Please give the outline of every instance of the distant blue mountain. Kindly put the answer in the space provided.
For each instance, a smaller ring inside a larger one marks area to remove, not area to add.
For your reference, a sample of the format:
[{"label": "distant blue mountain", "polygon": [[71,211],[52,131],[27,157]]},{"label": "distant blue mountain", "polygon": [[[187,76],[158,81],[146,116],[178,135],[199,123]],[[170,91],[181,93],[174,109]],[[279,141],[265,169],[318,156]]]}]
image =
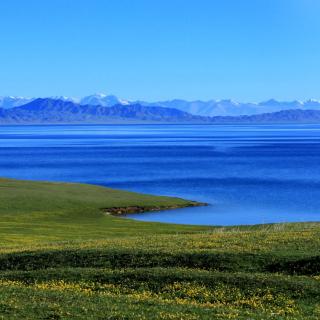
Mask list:
[{"label": "distant blue mountain", "polygon": [[272,124],[277,123],[320,123],[320,110],[310,110],[292,109],[287,110],[282,110],[277,112],[267,113],[260,114],[247,116],[248,115],[242,116],[218,116],[210,118],[210,122],[215,123],[255,123],[259,124],[268,123]]},{"label": "distant blue mountain", "polygon": [[0,108],[0,123],[5,124],[15,124],[68,123],[112,123],[137,122],[194,123],[207,123],[211,124],[222,123],[320,123],[320,110],[308,110],[294,109],[248,116],[224,116],[208,117],[193,115],[189,113],[173,108],[157,106],[144,106],[140,104],[130,104],[128,105],[118,104],[111,107],[106,107],[98,105],[81,105],[68,100],[60,100],[48,98],[43,99],[39,98],[21,106],[8,109]]},{"label": "distant blue mountain", "polygon": [[8,109],[0,109],[0,123],[101,123],[112,122],[135,121],[157,121],[168,122],[197,121],[200,117],[192,115],[177,109],[158,107],[143,106],[139,104],[122,105],[120,104],[110,107],[106,107],[97,105],[81,105],[71,101],[59,100],[48,98],[43,99],[39,98],[32,101],[22,106]]},{"label": "distant blue mountain", "polygon": [[154,105],[179,109],[196,115],[205,116],[231,116],[252,115],[275,112],[283,110],[296,109],[306,110],[311,109],[320,110],[320,102],[316,100],[308,100],[304,102],[296,101],[289,102],[279,101],[272,99],[264,102],[256,103],[245,103],[233,101],[228,99],[224,100],[194,101],[179,100],[175,100],[163,101],[151,103],[139,101],[141,104],[150,106]]},{"label": "distant blue mountain", "polygon": [[[50,99],[67,101],[82,105],[88,105],[110,107],[117,105],[123,105],[125,106],[132,105],[153,106],[177,109],[195,115],[207,117],[218,116],[231,116],[252,115],[275,112],[283,110],[293,109],[310,110],[308,109],[320,110],[320,103],[318,100],[296,101],[280,101],[272,99],[258,103],[248,103],[238,102],[231,99],[202,101],[201,100],[189,101],[178,99],[163,101],[152,102],[144,101],[132,101],[121,99],[114,95],[96,94],[81,98],[65,97],[52,97]],[[35,98],[11,97],[0,97],[0,108],[4,108],[6,109],[20,106],[36,99]]]}]

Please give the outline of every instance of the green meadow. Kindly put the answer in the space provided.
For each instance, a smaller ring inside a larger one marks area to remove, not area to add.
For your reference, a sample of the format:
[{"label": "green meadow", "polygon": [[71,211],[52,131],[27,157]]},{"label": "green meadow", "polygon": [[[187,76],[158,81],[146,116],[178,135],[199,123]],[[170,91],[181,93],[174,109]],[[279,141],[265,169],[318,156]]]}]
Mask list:
[{"label": "green meadow", "polygon": [[184,207],[195,205],[192,201],[175,198],[146,195],[83,184],[20,181],[9,179],[0,179],[0,319],[167,319],[320,319],[320,223],[302,223],[223,227],[194,226],[141,222],[109,214],[121,208],[141,208],[147,210]]}]

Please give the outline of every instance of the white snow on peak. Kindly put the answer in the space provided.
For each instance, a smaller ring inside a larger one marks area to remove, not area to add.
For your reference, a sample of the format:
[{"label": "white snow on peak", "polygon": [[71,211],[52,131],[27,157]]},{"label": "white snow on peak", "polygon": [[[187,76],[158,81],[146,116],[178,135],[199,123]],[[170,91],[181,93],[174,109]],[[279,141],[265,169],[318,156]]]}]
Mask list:
[{"label": "white snow on peak", "polygon": [[8,109],[11,108],[17,107],[28,103],[35,99],[33,98],[20,97],[12,96],[3,96],[1,97],[0,98],[0,108]]},{"label": "white snow on peak", "polygon": [[101,93],[97,93],[99,94],[95,94],[88,96],[84,97],[80,100],[80,104],[84,105],[88,104],[93,105],[98,105],[107,107],[111,107],[118,104],[126,105],[130,104],[127,100],[121,99],[114,95],[108,95]]},{"label": "white snow on peak", "polygon": [[75,103],[79,103],[80,101],[80,99],[75,97],[61,96],[52,96],[49,98],[56,100],[61,100]]}]

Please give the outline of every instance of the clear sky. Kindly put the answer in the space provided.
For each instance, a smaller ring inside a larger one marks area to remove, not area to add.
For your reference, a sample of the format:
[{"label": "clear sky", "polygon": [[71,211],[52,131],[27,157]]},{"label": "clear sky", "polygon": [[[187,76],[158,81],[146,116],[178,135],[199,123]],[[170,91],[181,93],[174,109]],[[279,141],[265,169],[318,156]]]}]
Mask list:
[{"label": "clear sky", "polygon": [[243,101],[257,101],[272,98],[288,100],[297,99],[320,98],[320,0],[0,0],[0,95],[47,96],[58,95],[81,96],[99,92],[113,93],[123,98],[153,100],[177,98],[192,99],[230,98]]}]

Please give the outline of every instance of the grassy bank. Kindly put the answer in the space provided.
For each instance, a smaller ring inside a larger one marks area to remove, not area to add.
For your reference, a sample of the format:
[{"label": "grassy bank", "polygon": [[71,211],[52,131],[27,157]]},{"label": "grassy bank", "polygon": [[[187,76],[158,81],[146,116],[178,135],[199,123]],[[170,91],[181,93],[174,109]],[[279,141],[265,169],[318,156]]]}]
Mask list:
[{"label": "grassy bank", "polygon": [[196,205],[196,202],[175,198],[154,196],[116,190],[93,185],[79,184],[20,181],[9,179],[0,179],[0,237],[1,245],[22,245],[58,241],[103,239],[121,236],[128,236],[140,234],[146,234],[194,231],[204,229],[186,226],[151,224],[129,220],[107,215],[116,208],[135,207],[146,210],[174,208]]},{"label": "grassy bank", "polygon": [[233,227],[206,227],[140,222],[107,214],[115,208],[164,208],[189,206],[195,203],[181,199],[137,194],[88,185],[21,181],[0,179],[0,318],[7,319],[320,319],[320,223],[283,224]]}]

